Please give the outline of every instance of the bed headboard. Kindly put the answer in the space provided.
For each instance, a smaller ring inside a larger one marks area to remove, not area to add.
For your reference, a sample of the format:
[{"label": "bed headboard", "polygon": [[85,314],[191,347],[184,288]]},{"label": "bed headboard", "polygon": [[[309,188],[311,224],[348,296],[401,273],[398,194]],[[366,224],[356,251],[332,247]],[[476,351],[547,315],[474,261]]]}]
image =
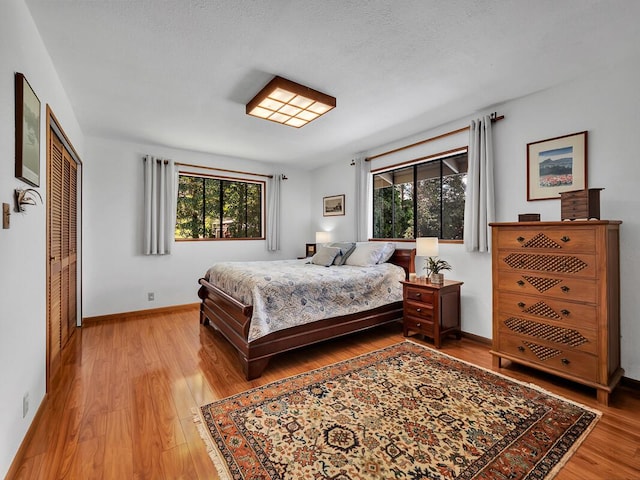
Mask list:
[{"label": "bed headboard", "polygon": [[414,263],[413,259],[415,254],[415,249],[396,249],[389,262],[400,266],[404,268],[407,280],[409,277],[409,272],[414,273]]}]

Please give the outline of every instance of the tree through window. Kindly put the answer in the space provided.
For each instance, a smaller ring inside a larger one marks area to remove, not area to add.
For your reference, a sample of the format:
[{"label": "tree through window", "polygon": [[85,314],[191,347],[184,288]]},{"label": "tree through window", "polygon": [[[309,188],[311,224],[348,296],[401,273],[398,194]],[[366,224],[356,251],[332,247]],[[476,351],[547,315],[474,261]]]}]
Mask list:
[{"label": "tree through window", "polygon": [[467,151],[459,154],[378,173],[373,176],[373,237],[389,239],[414,239],[418,237],[434,237],[451,240],[463,240],[465,194],[467,175]]},{"label": "tree through window", "polygon": [[179,240],[189,239],[250,238],[263,238],[263,226],[264,182],[242,180],[180,173],[179,178],[175,238]]}]

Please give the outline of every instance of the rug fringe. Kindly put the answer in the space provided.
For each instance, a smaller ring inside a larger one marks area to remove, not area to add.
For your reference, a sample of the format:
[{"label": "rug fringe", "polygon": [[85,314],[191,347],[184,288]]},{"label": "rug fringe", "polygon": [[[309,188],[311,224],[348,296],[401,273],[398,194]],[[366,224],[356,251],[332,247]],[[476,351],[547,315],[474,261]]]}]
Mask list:
[{"label": "rug fringe", "polygon": [[200,409],[192,408],[193,417],[193,421],[201,437],[205,444],[207,452],[212,461],[217,472],[220,480],[233,480],[219,451],[215,446],[206,426],[206,422],[202,416]]}]

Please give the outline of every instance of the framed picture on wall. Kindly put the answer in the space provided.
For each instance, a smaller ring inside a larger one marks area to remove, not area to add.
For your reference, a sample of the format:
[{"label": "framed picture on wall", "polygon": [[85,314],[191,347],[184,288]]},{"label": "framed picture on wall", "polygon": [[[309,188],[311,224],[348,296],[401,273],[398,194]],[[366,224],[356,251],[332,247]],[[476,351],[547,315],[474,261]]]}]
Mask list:
[{"label": "framed picture on wall", "polygon": [[345,194],[332,196],[323,197],[323,216],[334,216],[345,215]]},{"label": "framed picture on wall", "polygon": [[15,149],[16,155],[15,176],[34,187],[39,187],[40,173],[40,101],[22,73],[15,73],[15,121],[16,145]]},{"label": "framed picture on wall", "polygon": [[550,199],[559,199],[561,192],[587,189],[587,131],[585,131],[527,144],[527,201]]}]

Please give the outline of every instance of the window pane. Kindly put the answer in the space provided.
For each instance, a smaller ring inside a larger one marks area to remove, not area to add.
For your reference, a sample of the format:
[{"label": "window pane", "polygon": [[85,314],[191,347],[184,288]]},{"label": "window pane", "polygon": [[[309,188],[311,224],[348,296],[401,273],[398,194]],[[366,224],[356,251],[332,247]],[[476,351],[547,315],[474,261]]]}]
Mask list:
[{"label": "window pane", "polygon": [[221,238],[220,227],[220,180],[212,178],[205,178],[205,203],[204,208],[205,212],[205,238]]},{"label": "window pane", "polygon": [[262,196],[262,185],[258,184],[247,184],[247,237],[262,237],[262,210],[261,206]]},{"label": "window pane", "polygon": [[382,173],[374,176],[374,238],[413,238],[413,167]]},{"label": "window pane", "polygon": [[[446,168],[443,175],[442,196],[443,209],[442,220],[442,225],[443,229],[442,238],[447,239],[463,240],[463,235],[465,200],[465,196],[467,176],[467,157],[465,154],[462,158],[458,158],[448,166],[454,167],[448,170],[451,174],[447,174]],[[443,167],[447,166],[445,161]]]},{"label": "window pane", "polygon": [[[440,237],[440,223],[441,219],[440,190],[439,162],[433,162],[429,166],[429,170],[436,170],[432,167],[437,167],[438,175],[425,177],[417,182],[417,237]],[[420,166],[417,171],[421,171]]]},{"label": "window pane", "polygon": [[203,212],[202,208],[203,194],[203,178],[188,176],[180,176],[179,179],[177,205],[177,217],[175,234],[176,238],[199,238],[203,236]]}]

